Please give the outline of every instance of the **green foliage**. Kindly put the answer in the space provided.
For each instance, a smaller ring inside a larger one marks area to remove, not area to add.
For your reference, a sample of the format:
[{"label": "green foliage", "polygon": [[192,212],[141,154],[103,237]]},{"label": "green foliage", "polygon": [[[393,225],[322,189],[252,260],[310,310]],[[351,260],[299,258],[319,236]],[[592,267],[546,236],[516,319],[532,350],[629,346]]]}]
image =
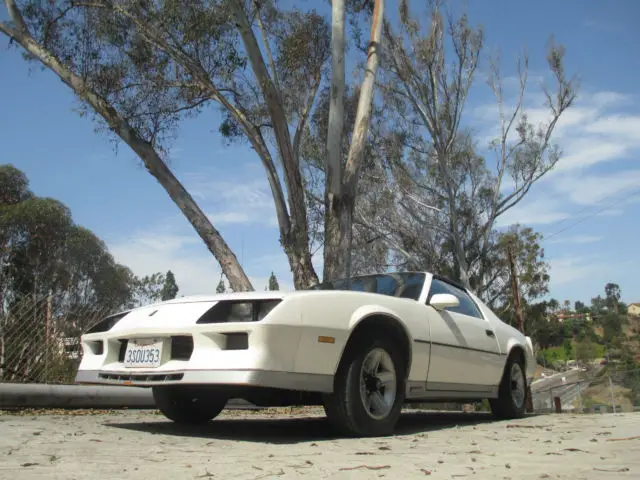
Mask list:
[{"label": "green foliage", "polygon": [[222,274],[218,284],[216,288],[216,293],[220,294],[226,292],[226,288]]},{"label": "green foliage", "polygon": [[275,275],[272,271],[268,282],[268,290],[272,291],[276,291],[279,290],[279,284]]},{"label": "green foliage", "polygon": [[25,297],[38,299],[51,296],[53,313],[69,311],[81,306],[94,305],[99,310],[117,310],[133,306],[146,298],[154,298],[158,289],[155,284],[162,278],[159,274],[141,279],[136,278],[128,268],[117,263],[108,251],[104,242],[88,229],[74,223],[69,208],[55,199],[38,197],[29,191],[27,177],[12,165],[1,165],[0,170],[0,189],[2,193],[0,207],[0,293],[0,315],[7,315],[10,310]]},{"label": "green foliage", "polygon": [[574,310],[578,313],[585,313],[589,311],[588,307],[582,302],[580,301],[576,301],[574,304]]},{"label": "green foliage", "polygon": [[604,335],[604,339],[607,344],[611,344],[622,335],[622,326],[623,320],[622,316],[614,312],[610,312],[612,313],[607,313],[602,316],[599,321],[603,328]]},{"label": "green foliage", "polygon": [[565,359],[570,359],[573,355],[573,346],[571,340],[567,339],[566,339],[563,344]]},{"label": "green foliage", "polygon": [[133,290],[136,305],[144,305],[154,303],[161,300],[163,289],[165,282],[165,277],[162,273],[156,272],[151,275],[147,275],[143,277],[134,279],[133,284]]},{"label": "green foliage", "polygon": [[29,191],[28,184],[28,180],[25,174],[14,166],[10,164],[3,165],[0,165],[0,206],[14,205],[30,198],[33,194]]},{"label": "green foliage", "polygon": [[160,300],[165,301],[175,299],[178,293],[179,289],[173,272],[169,270],[166,275],[164,281],[160,294]]},{"label": "green foliage", "polygon": [[589,364],[598,357],[600,347],[600,353],[603,353],[602,348],[592,341],[587,340],[576,343],[575,350],[575,355],[577,361],[583,364]]},{"label": "green foliage", "polygon": [[[604,358],[605,354],[605,347],[592,341],[580,342],[565,340],[558,346],[549,347],[543,350],[538,350],[538,359],[539,363],[546,362],[547,366],[553,363],[563,364],[571,360],[574,355],[576,360],[581,361],[591,360],[599,358]],[[571,346],[569,351],[566,345],[567,341]],[[567,355],[568,351],[571,354]]]}]

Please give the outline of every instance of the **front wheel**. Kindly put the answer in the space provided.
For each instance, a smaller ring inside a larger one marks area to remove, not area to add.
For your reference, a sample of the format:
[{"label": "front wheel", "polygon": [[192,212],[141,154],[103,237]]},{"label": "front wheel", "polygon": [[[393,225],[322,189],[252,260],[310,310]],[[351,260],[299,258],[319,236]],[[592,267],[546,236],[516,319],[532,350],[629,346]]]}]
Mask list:
[{"label": "front wheel", "polygon": [[497,399],[490,399],[489,403],[493,414],[502,419],[510,419],[522,417],[525,413],[527,396],[527,390],[526,377],[524,371],[524,363],[520,356],[516,355],[512,355],[508,359],[499,388],[499,395]]},{"label": "front wheel", "polygon": [[342,433],[352,436],[380,436],[392,434],[401,413],[405,395],[405,379],[404,364],[398,348],[390,341],[382,339],[373,339],[355,343],[360,345],[346,352],[335,379],[333,393],[324,396],[324,408],[330,422]]},{"label": "front wheel", "polygon": [[153,396],[157,407],[165,417],[177,423],[195,425],[207,423],[218,415],[225,407],[228,400],[227,398],[212,390],[206,386],[184,385],[152,387]]}]

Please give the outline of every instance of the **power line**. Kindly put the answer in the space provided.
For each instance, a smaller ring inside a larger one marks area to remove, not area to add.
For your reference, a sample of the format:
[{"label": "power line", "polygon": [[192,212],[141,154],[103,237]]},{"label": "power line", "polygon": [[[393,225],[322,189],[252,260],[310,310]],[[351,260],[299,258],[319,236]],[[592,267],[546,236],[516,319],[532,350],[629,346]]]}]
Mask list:
[{"label": "power line", "polygon": [[[549,229],[553,227],[558,226],[574,217],[577,217],[584,212],[591,209],[595,205],[587,205],[577,212],[555,221],[550,224]],[[616,196],[621,192],[614,192],[607,195],[596,202],[596,205],[612,197]],[[564,195],[567,192],[563,192],[559,195],[554,196],[554,198]]]},{"label": "power line", "polygon": [[[632,193],[625,195],[625,197],[617,201],[607,205],[601,208],[590,215],[583,218],[578,221],[571,224],[566,227],[555,232],[547,236],[542,235],[544,239],[547,240],[556,236],[576,226],[597,215],[611,208],[636,195],[640,194],[640,188],[638,188],[634,190],[633,189]],[[608,195],[610,196],[604,198],[610,197],[613,195]]]}]

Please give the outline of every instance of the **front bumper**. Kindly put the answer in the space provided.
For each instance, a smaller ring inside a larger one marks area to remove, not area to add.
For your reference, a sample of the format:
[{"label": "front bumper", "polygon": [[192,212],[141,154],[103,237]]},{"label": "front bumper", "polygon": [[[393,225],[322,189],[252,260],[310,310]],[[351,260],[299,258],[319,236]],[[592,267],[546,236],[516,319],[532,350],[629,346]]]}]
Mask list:
[{"label": "front bumper", "polygon": [[[76,383],[133,386],[146,387],[173,384],[202,384],[276,388],[300,391],[329,392],[333,391],[333,377],[330,363],[321,370],[310,367],[323,357],[319,353],[306,348],[311,331],[298,326],[251,323],[240,326],[227,324],[195,326],[171,329],[143,329],[115,331],[86,335],[82,337],[83,356],[76,378]],[[162,360],[157,367],[135,368],[126,368],[124,361],[127,342],[135,338],[166,339]],[[230,335],[246,334],[246,340],[238,344],[237,339],[231,344]],[[177,349],[176,338],[183,340]],[[187,343],[192,346],[185,349]]]},{"label": "front bumper", "polygon": [[333,376],[329,375],[300,373],[281,371],[251,370],[194,370],[172,371],[134,371],[80,370],[76,377],[76,383],[87,384],[99,384],[146,387],[174,384],[197,384],[239,386],[274,388],[299,391],[324,392],[329,393],[333,392]]}]

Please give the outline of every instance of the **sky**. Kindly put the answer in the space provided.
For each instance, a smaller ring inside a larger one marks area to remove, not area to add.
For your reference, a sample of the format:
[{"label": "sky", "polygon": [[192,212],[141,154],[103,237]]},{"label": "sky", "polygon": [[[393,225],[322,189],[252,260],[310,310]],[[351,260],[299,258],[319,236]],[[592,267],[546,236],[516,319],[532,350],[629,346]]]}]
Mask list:
[{"label": "sky", "polygon": [[[454,9],[465,5],[472,23],[485,28],[487,53],[500,49],[506,88],[514,87],[516,58],[525,46],[530,58],[530,87],[525,102],[531,119],[543,119],[539,82],[545,75],[545,47],[550,36],[566,47],[566,71],[580,76],[580,97],[557,126],[554,138],[564,154],[555,170],[533,187],[526,199],[500,220],[499,227],[518,222],[544,234],[543,246],[551,277],[549,297],[587,301],[603,292],[606,282],[619,283],[624,302],[640,301],[640,257],[636,243],[640,235],[640,97],[636,81],[640,73],[640,58],[636,53],[640,32],[636,27],[640,12],[640,1],[573,0],[551,1],[468,0],[454,3]],[[220,267],[175,205],[126,144],[115,144],[88,119],[78,116],[74,94],[51,73],[24,61],[19,51],[0,38],[0,163],[11,163],[26,173],[35,194],[59,199],[71,209],[75,222],[89,228],[104,240],[117,261],[129,266],[137,275],[173,270],[183,295],[213,292],[220,277]],[[227,146],[218,133],[219,113],[214,107],[198,117],[184,121],[171,145],[170,167],[195,198],[236,253],[256,289],[264,289],[273,270],[283,289],[292,289],[291,273],[280,245],[274,207],[263,170],[254,152],[244,144]],[[489,87],[478,85],[465,111],[465,120],[477,129],[479,139],[489,138],[496,127],[496,111]],[[300,4],[328,11],[325,1],[306,0]],[[387,1],[387,15],[395,19],[394,2]],[[479,79],[486,73],[486,61],[480,66]],[[316,257],[313,262],[320,268],[322,259]],[[0,8],[0,20],[7,16]]]}]

